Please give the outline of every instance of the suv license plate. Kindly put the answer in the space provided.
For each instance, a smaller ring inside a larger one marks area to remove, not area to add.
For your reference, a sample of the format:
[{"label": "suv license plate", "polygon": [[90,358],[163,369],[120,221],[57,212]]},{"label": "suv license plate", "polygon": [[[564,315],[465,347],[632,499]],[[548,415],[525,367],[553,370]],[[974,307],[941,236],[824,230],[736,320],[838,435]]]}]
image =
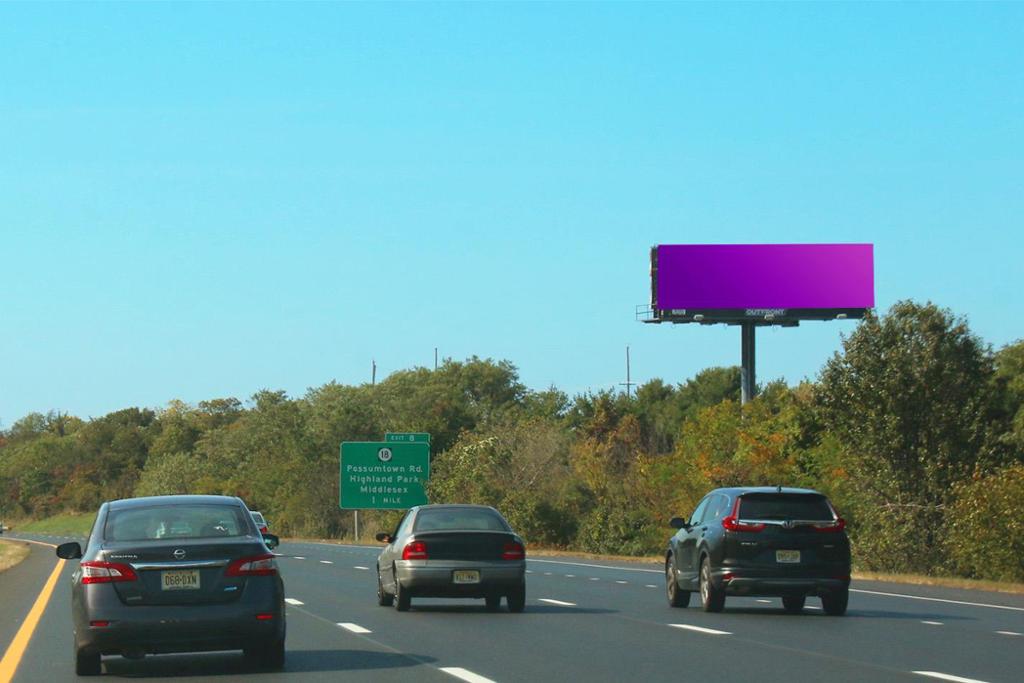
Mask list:
[{"label": "suv license plate", "polygon": [[799,563],[801,558],[800,557],[801,553],[797,550],[776,550],[776,559],[778,563]]},{"label": "suv license plate", "polygon": [[480,582],[479,571],[473,570],[460,570],[453,573],[453,582],[457,584],[475,584]]},{"label": "suv license plate", "polygon": [[183,570],[163,571],[161,574],[161,586],[163,590],[198,590],[200,587],[200,572],[197,568],[192,570]]}]

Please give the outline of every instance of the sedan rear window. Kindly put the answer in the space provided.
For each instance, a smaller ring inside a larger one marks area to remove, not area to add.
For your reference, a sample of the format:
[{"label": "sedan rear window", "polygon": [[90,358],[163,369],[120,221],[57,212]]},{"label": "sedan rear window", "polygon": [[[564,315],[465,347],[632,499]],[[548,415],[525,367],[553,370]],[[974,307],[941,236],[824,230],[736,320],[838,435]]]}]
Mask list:
[{"label": "sedan rear window", "polygon": [[460,530],[509,531],[510,529],[501,516],[493,511],[485,509],[463,508],[421,510],[417,515],[413,531]]},{"label": "sedan rear window", "polygon": [[834,519],[832,512],[824,496],[812,494],[768,493],[742,495],[739,513],[739,518],[747,520],[791,520],[830,521]]},{"label": "sedan rear window", "polygon": [[135,507],[110,511],[106,521],[104,536],[107,540],[120,541],[137,541],[171,539],[191,539],[240,536],[251,534],[251,522],[247,523],[248,516],[241,507],[222,505],[167,505],[147,507]]}]

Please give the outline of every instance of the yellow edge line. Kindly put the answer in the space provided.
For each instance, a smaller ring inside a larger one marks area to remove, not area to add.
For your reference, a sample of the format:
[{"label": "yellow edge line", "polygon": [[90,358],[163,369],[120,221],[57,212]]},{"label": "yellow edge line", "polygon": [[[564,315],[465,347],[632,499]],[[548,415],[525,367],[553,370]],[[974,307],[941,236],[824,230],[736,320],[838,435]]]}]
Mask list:
[{"label": "yellow edge line", "polygon": [[64,559],[59,559],[55,567],[43,588],[0,662],[0,683],[8,683],[12,680],[23,655],[30,641],[34,631],[47,605],[65,563]]}]

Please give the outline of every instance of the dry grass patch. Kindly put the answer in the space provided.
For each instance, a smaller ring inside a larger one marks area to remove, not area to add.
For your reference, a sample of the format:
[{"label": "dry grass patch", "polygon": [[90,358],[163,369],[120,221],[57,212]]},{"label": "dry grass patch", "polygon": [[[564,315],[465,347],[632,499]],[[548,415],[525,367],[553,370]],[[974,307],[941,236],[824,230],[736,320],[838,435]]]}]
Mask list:
[{"label": "dry grass patch", "polygon": [[1024,594],[1024,584],[949,577],[940,577],[912,574],[892,574],[863,571],[857,571],[853,573],[853,579],[896,583],[900,584],[934,586],[950,588],[999,592],[1017,594]]},{"label": "dry grass patch", "polygon": [[0,573],[20,563],[29,553],[29,544],[0,539]]}]

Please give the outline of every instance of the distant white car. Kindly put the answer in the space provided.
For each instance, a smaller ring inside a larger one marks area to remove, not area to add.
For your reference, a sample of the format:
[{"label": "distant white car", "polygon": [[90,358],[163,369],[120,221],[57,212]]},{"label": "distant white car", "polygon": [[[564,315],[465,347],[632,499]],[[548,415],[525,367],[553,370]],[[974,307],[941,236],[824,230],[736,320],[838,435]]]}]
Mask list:
[{"label": "distant white car", "polygon": [[268,523],[263,516],[261,512],[257,511],[250,511],[253,519],[261,533],[268,533],[269,526]]}]

